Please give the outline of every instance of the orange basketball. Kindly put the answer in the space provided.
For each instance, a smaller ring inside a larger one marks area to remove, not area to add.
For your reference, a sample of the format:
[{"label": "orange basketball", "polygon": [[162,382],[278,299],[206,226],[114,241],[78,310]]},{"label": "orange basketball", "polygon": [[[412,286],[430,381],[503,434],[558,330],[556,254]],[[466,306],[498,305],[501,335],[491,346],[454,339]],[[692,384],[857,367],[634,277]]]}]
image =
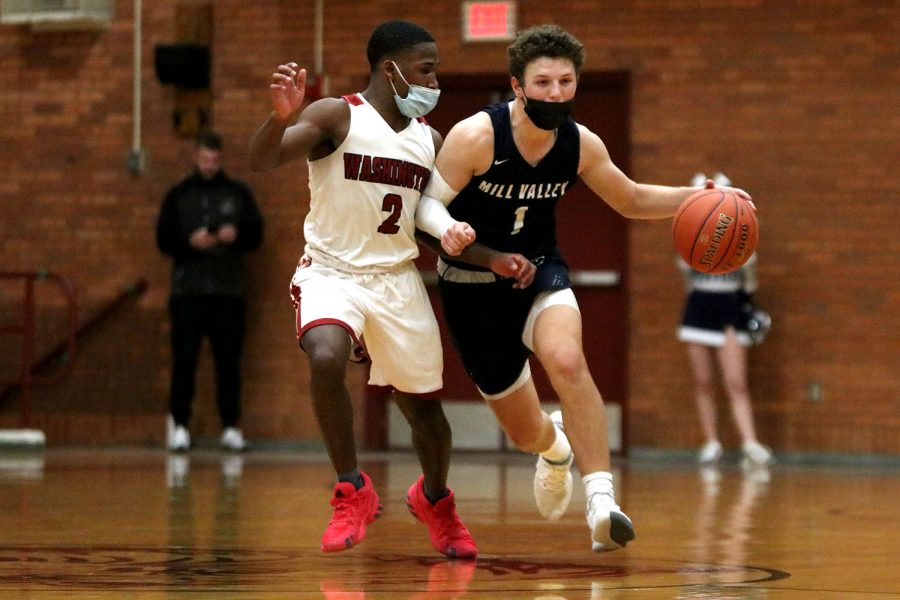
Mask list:
[{"label": "orange basketball", "polygon": [[714,188],[701,190],[688,197],[678,208],[673,221],[673,232],[675,247],[684,260],[695,270],[712,274],[722,274],[735,270],[745,263],[755,251],[758,239],[758,221],[752,204],[732,191]]}]

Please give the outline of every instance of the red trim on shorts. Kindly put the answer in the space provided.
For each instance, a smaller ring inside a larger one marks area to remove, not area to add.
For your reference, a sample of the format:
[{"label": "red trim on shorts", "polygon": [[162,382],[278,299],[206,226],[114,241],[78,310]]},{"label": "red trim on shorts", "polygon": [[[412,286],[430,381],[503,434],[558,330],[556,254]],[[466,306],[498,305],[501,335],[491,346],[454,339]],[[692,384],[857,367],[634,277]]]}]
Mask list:
[{"label": "red trim on shorts", "polygon": [[[369,387],[374,391],[376,395],[389,395],[397,389],[393,386],[370,385]],[[425,393],[414,394],[416,397],[427,400],[442,400],[441,391],[443,390],[436,390],[436,391]]]},{"label": "red trim on shorts", "polygon": [[333,318],[325,318],[312,321],[300,329],[300,309],[296,310],[296,318],[295,327],[297,330],[297,337],[302,349],[302,336],[309,330],[315,327],[323,325],[336,325],[342,327],[350,335],[353,345],[354,358],[349,360],[359,363],[366,362],[369,358],[361,341],[358,339],[350,326],[344,322]]},{"label": "red trim on shorts", "polygon": [[348,104],[356,106],[360,106],[364,104],[364,101],[355,92],[354,94],[350,94],[342,96],[342,97]]}]

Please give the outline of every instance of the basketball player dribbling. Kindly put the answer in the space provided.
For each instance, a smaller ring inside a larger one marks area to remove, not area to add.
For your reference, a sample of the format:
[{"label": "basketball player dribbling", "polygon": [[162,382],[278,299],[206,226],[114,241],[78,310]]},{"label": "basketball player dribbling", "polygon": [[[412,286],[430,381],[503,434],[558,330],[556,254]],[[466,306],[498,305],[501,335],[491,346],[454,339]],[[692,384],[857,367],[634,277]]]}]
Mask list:
[{"label": "basketball player dribbling", "polygon": [[[424,473],[409,489],[407,503],[414,516],[427,524],[433,548],[450,557],[469,558],[478,555],[475,542],[456,512],[454,494],[447,486],[452,435],[439,401],[420,397],[442,387],[443,356],[438,327],[423,282],[412,260],[419,254],[415,237],[415,214],[420,194],[428,180],[442,137],[421,118],[435,106],[439,93],[436,71],[438,55],[434,39],[423,27],[404,21],[389,21],[375,28],[367,45],[371,79],[365,92],[317,100],[301,111],[307,72],[294,63],[281,64],[272,75],[271,92],[274,110],[252,139],[249,156],[254,170],[267,170],[302,158],[308,160],[311,203],[304,225],[305,255],[291,281],[298,341],[310,360],[311,394],[318,423],[337,478],[332,500],[333,514],[320,543],[324,552],[342,551],[364,541],[367,525],[380,516],[381,504],[370,476],[359,470],[354,440],[352,407],[345,381],[347,357],[361,356],[363,342],[371,363],[369,384],[393,387],[397,404],[411,426],[413,443]],[[438,236],[451,247],[471,240],[471,229],[463,223],[454,223]]]},{"label": "basketball player dribbling", "polygon": [[[587,500],[586,514],[594,551],[621,549],[635,536],[633,525],[616,502],[612,475],[604,403],[589,371],[582,346],[582,322],[566,264],[557,246],[554,211],[556,203],[579,179],[619,213],[628,218],[669,218],[696,187],[672,187],[634,183],[614,165],[600,137],[569,118],[585,51],[576,38],[555,25],[542,25],[520,32],[508,50],[513,100],[493,105],[453,126],[437,158],[431,180],[420,201],[420,212],[437,213],[436,205],[447,206],[452,217],[472,225],[480,244],[498,251],[522,254],[538,266],[534,281],[528,288],[518,289],[512,281],[465,263],[468,248],[458,257],[443,256],[439,262],[439,286],[447,322],[463,363],[508,436],[521,451],[539,454],[533,488],[539,512],[548,519],[557,519],[566,511],[572,492],[571,463],[575,463],[581,473]],[[562,405],[552,416],[542,410],[527,362],[532,354],[541,362]]]}]

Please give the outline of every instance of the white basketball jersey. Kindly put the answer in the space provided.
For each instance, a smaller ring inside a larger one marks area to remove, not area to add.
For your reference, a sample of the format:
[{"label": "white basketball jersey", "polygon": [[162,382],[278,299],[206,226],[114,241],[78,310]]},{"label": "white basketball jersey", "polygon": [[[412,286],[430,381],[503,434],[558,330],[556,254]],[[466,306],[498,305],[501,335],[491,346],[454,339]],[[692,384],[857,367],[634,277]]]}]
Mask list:
[{"label": "white basketball jersey", "polygon": [[388,269],[417,257],[419,252],[415,237],[415,212],[420,195],[428,181],[436,157],[431,129],[423,120],[411,119],[408,127],[399,133],[394,131],[374,108],[359,93],[343,97],[350,107],[350,127],[346,138],[334,152],[325,157],[309,162],[310,211],[305,220],[304,229],[307,255],[334,267],[355,271],[377,271]]}]

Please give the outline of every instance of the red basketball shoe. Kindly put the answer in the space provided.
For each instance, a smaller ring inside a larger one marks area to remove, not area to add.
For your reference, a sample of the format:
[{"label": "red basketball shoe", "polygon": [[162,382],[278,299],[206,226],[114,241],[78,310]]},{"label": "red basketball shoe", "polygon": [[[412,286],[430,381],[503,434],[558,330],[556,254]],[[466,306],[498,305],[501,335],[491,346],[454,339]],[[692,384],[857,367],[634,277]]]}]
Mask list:
[{"label": "red basketball shoe", "polygon": [[334,509],[332,517],[323,535],[321,546],[323,552],[335,552],[348,549],[362,542],[365,538],[367,525],[375,521],[381,514],[383,507],[375,490],[372,481],[365,473],[361,473],[364,483],[363,487],[358,490],[349,482],[338,482],[334,488],[334,495],[330,502]]},{"label": "red basketball shoe", "polygon": [[409,488],[407,495],[407,506],[414,517],[428,526],[430,540],[434,549],[451,558],[473,558],[477,556],[478,551],[474,540],[456,512],[455,497],[452,491],[448,489],[448,495],[432,505],[424,493],[424,474]]}]

